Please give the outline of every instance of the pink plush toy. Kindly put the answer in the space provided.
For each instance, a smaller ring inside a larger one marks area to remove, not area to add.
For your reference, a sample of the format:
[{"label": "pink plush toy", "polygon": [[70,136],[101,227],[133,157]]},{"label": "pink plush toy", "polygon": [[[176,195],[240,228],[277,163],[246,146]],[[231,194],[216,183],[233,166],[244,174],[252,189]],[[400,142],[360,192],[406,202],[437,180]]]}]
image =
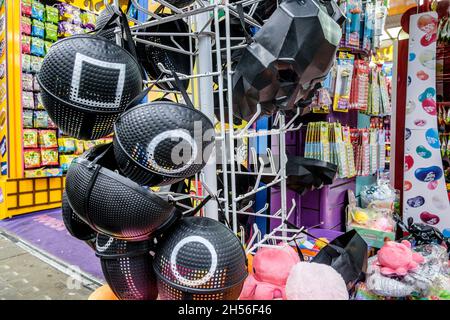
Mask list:
[{"label": "pink plush toy", "polygon": [[341,275],[331,267],[325,264],[302,262],[300,262],[292,268],[286,284],[286,296],[288,300],[348,300],[349,296],[345,282]]},{"label": "pink plush toy", "polygon": [[246,280],[243,287],[240,298],[242,300],[263,300],[286,299],[285,290],[286,282],[292,267],[300,261],[298,254],[293,248],[286,244],[282,244],[279,248],[262,248],[258,250],[253,260],[253,266],[254,274],[250,274]]},{"label": "pink plush toy", "polygon": [[409,271],[417,268],[419,264],[424,263],[424,257],[418,253],[413,252],[411,249],[411,242],[404,240],[400,243],[390,241],[386,242],[382,248],[378,252],[377,256],[378,260],[378,264],[381,268],[380,270],[383,275],[397,275],[402,276],[406,275]]}]

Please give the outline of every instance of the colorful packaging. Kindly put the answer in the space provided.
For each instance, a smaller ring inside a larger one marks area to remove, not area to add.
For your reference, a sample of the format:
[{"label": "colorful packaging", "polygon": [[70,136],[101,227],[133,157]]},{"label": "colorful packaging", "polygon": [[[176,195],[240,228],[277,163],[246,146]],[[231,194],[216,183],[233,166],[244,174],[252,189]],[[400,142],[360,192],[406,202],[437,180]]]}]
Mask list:
[{"label": "colorful packaging", "polygon": [[54,24],[48,22],[46,23],[45,24],[45,40],[50,41],[56,42],[58,39],[58,26]]},{"label": "colorful packaging", "polygon": [[24,35],[31,35],[32,29],[32,22],[30,18],[23,16],[21,18],[21,33]]},{"label": "colorful packaging", "polygon": [[38,20],[43,22],[45,17],[45,7],[43,4],[36,0],[33,0],[32,3],[31,17],[34,19]]},{"label": "colorful packaging", "polygon": [[82,12],[80,16],[82,24],[83,27],[86,28],[93,30],[95,29],[96,23],[96,15],[88,12]]},{"label": "colorful packaging", "polygon": [[42,67],[43,59],[42,57],[32,56],[31,57],[31,72],[32,72],[36,73],[40,71],[41,67]]},{"label": "colorful packaging", "polygon": [[24,129],[23,132],[23,147],[26,148],[37,148],[38,146],[38,130],[34,129]]},{"label": "colorful packaging", "polygon": [[77,156],[73,155],[60,155],[59,162],[61,169],[65,172],[67,172],[70,166],[73,161],[73,160],[77,158]]},{"label": "colorful packaging", "polygon": [[43,39],[45,35],[45,25],[42,21],[36,20],[32,20],[32,30],[31,34],[33,37],[37,37]]},{"label": "colorful packaging", "polygon": [[22,54],[22,71],[25,72],[31,72],[31,56],[28,54]]},{"label": "colorful packaging", "polygon": [[59,147],[58,151],[61,153],[69,154],[77,152],[76,151],[76,140],[72,138],[58,138],[58,143]]},{"label": "colorful packaging", "polygon": [[45,111],[35,111],[34,114],[34,128],[41,128],[46,129],[48,128],[49,120],[48,113]]},{"label": "colorful packaging", "polygon": [[44,43],[43,39],[35,37],[32,37],[31,40],[31,54],[35,56],[42,57],[46,54],[45,53]]},{"label": "colorful packaging", "polygon": [[21,48],[22,54],[30,54],[31,52],[31,38],[30,36],[22,35],[21,40]]},{"label": "colorful packaging", "polygon": [[42,102],[42,99],[40,94],[38,93],[34,93],[34,97],[35,109],[38,110],[45,110],[45,108]]},{"label": "colorful packaging", "polygon": [[60,21],[58,25],[58,36],[63,38],[66,37],[72,36],[74,33],[73,29],[73,25],[70,22],[66,21]]},{"label": "colorful packaging", "polygon": [[41,90],[40,86],[37,80],[37,75],[33,75],[33,91],[36,92],[40,92]]},{"label": "colorful packaging", "polygon": [[22,90],[25,91],[33,91],[33,75],[28,73],[22,73]]},{"label": "colorful packaging", "polygon": [[83,154],[85,150],[84,145],[84,141],[78,140],[76,140],[75,147],[76,145],[76,149],[74,153],[75,155],[79,155]]},{"label": "colorful packaging", "polygon": [[55,148],[51,149],[41,149],[41,165],[46,166],[55,166],[59,165],[59,159],[58,150]]},{"label": "colorful packaging", "polygon": [[34,109],[34,97],[32,92],[29,92],[26,91],[22,92],[22,107],[25,109]]},{"label": "colorful packaging", "polygon": [[32,14],[32,9],[31,0],[22,0],[21,3],[21,10],[22,16],[30,17]]},{"label": "colorful packaging", "polygon": [[25,169],[28,169],[37,168],[41,166],[41,153],[39,149],[25,149],[24,152],[24,165]]},{"label": "colorful packaging", "polygon": [[26,128],[33,128],[33,114],[34,114],[32,110],[23,110],[23,127]]},{"label": "colorful packaging", "polygon": [[56,130],[40,130],[39,133],[39,146],[42,148],[57,148],[58,146],[57,135]]},{"label": "colorful packaging", "polygon": [[45,41],[44,44],[45,54],[48,54],[52,45],[53,45],[53,43],[49,41]]},{"label": "colorful packaging", "polygon": [[52,23],[57,24],[59,21],[59,10],[56,8],[48,5],[45,7],[46,13],[46,21]]}]

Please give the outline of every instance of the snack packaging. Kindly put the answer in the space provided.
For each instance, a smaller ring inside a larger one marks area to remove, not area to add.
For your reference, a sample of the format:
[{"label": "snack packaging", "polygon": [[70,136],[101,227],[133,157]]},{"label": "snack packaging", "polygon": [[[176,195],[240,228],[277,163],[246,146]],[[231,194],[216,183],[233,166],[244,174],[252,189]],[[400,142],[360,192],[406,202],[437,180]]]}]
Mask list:
[{"label": "snack packaging", "polygon": [[33,91],[33,75],[31,74],[26,73],[22,73],[22,90],[25,91]]},{"label": "snack packaging", "polygon": [[32,72],[36,73],[40,71],[41,67],[42,67],[43,59],[42,57],[32,56],[31,57],[31,72]]},{"label": "snack packaging", "polygon": [[37,80],[37,76],[35,74],[33,77],[33,91],[36,92],[40,92],[41,90],[40,86]]},{"label": "snack packaging", "polygon": [[41,154],[39,149],[25,149],[24,152],[24,165],[25,169],[28,169],[37,168],[41,166]]},{"label": "snack packaging", "polygon": [[45,17],[45,5],[36,0],[33,0],[32,3],[31,17],[34,19],[38,20],[43,22]]},{"label": "snack packaging", "polygon": [[32,20],[32,30],[31,34],[33,37],[37,37],[43,39],[45,35],[45,25],[42,21],[36,20]]},{"label": "snack packaging", "polygon": [[39,146],[42,148],[56,148],[58,147],[58,143],[56,130],[40,130],[39,133]]},{"label": "snack packaging", "polygon": [[59,151],[55,148],[51,148],[53,149],[41,149],[41,164],[44,166],[54,166],[59,165],[58,152]]},{"label": "snack packaging", "polygon": [[60,153],[69,154],[75,153],[76,149],[76,145],[75,144],[76,140],[72,138],[58,138],[58,142],[59,148],[58,150]]},{"label": "snack packaging", "polygon": [[34,127],[37,128],[42,128],[47,129],[49,120],[48,113],[45,111],[35,111],[34,114]]},{"label": "snack packaging", "polygon": [[46,24],[45,22],[45,40],[50,41],[56,42],[58,39],[58,26],[52,23],[47,22]]},{"label": "snack packaging", "polygon": [[21,40],[21,48],[22,54],[26,55],[31,53],[31,37],[26,35],[22,35]]},{"label": "snack packaging", "polygon": [[45,7],[46,13],[46,21],[52,23],[57,24],[59,21],[59,12],[57,8],[48,5]]},{"label": "snack packaging", "polygon": [[37,148],[38,146],[38,130],[34,129],[24,129],[23,132],[23,147],[26,148]]},{"label": "snack packaging", "polygon": [[33,111],[31,110],[23,110],[23,127],[26,128],[33,128]]},{"label": "snack packaging", "polygon": [[29,92],[26,91],[22,92],[22,107],[25,109],[34,109],[34,97],[32,92]]},{"label": "snack packaging", "polygon": [[21,19],[21,32],[23,35],[27,35],[30,36],[32,31],[32,23],[30,18],[25,16],[22,16]]},{"label": "snack packaging", "polygon": [[31,0],[22,0],[21,3],[21,11],[23,16],[30,17],[32,14],[32,9]]},{"label": "snack packaging", "polygon": [[[22,54],[22,71],[25,72],[31,72],[31,56],[28,54]],[[31,48],[30,49],[31,51]]]},{"label": "snack packaging", "polygon": [[34,37],[32,37],[31,40],[31,54],[35,56],[42,57],[45,55],[44,40],[40,38]]},{"label": "snack packaging", "polygon": [[72,162],[78,156],[74,155],[60,155],[60,166],[63,171],[66,172],[69,168]]},{"label": "snack packaging", "polygon": [[34,105],[36,110],[45,110],[44,105],[43,106],[41,95],[39,93],[35,93],[34,96],[34,101],[35,105]]}]

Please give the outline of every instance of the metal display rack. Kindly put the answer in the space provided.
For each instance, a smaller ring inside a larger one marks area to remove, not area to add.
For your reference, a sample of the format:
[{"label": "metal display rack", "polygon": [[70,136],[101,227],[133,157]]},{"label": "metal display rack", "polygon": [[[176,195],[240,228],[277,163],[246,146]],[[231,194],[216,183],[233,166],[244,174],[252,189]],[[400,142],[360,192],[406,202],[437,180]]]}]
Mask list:
[{"label": "metal display rack", "polygon": [[[133,20],[136,24],[130,28],[135,41],[189,56],[191,61],[192,74],[178,74],[180,80],[192,80],[190,93],[196,106],[216,124],[216,150],[224,162],[219,168],[214,154],[199,176],[204,190],[203,194],[190,195],[167,192],[163,194],[173,201],[180,201],[188,197],[197,200],[205,199],[207,193],[217,201],[210,201],[205,207],[205,216],[218,220],[218,203],[222,205],[226,217],[231,223],[234,233],[239,234],[238,215],[247,215],[279,220],[282,224],[263,237],[255,225],[253,227],[253,235],[247,246],[247,252],[254,252],[258,247],[272,246],[281,241],[292,241],[304,229],[291,229],[285,223],[296,207],[295,201],[289,204],[287,199],[286,150],[286,133],[300,129],[301,125],[295,125],[295,121],[300,115],[300,109],[288,122],[284,113],[280,112],[274,115],[272,129],[258,131],[252,127],[262,113],[258,104],[257,112],[244,128],[236,129],[225,121],[226,115],[233,120],[232,91],[232,51],[246,47],[245,38],[232,37],[230,29],[231,17],[239,17],[237,5],[250,9],[244,16],[244,22],[254,27],[262,27],[252,16],[262,0],[244,0],[231,3],[227,0],[213,0],[209,1],[197,0],[190,6],[182,9],[177,8],[163,0],[156,0],[160,5],[172,11],[171,16],[162,16],[150,11],[138,4],[136,0],[130,0],[136,9],[148,17],[148,22],[140,22]],[[267,157],[265,161],[260,155],[257,159],[255,148],[250,148],[249,157],[253,164],[251,172],[241,172],[240,166],[243,159],[238,156],[237,151],[238,142],[244,139],[269,136],[279,139],[279,159],[275,159],[271,150],[267,148]],[[281,192],[281,207],[277,212],[270,214],[265,213],[269,207],[268,202],[260,211],[251,212],[252,200],[246,206],[239,206],[240,202],[264,190],[278,185]],[[186,21],[193,31],[186,33],[152,33],[143,31],[145,28],[175,21],[181,19]],[[244,194],[238,194],[236,183],[238,175],[251,175],[257,179],[253,189]],[[170,37],[174,46],[169,46],[142,39],[139,35],[146,36]],[[191,37],[195,42],[195,47],[191,46],[190,50],[183,49],[176,41],[177,37]],[[167,75],[158,82],[168,83],[175,80],[165,65],[158,64],[160,71]],[[214,117],[214,92],[219,95],[220,121]],[[223,190],[217,189],[217,174],[222,174]],[[271,182],[260,187],[262,177],[274,178]],[[171,90],[155,89],[154,91],[166,93],[177,93],[176,89]],[[218,27],[221,16],[225,24],[225,32]],[[105,6],[112,11],[118,3],[111,5],[105,0]],[[150,86],[156,80],[150,80],[145,83]],[[237,45],[232,45],[231,41],[242,41]],[[213,89],[216,78],[217,90]],[[226,93],[228,102],[223,99]]]}]

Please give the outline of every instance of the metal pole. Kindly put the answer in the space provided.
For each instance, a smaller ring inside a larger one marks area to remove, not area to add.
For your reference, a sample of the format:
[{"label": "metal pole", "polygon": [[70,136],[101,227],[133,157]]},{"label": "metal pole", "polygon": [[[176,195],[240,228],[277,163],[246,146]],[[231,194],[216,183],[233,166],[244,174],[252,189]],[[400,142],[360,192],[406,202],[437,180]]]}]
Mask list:
[{"label": "metal pole", "polygon": [[[198,73],[208,73],[212,72],[212,43],[210,35],[211,29],[209,22],[211,13],[206,12],[196,15],[195,19],[197,31],[204,29],[198,36],[198,57],[197,61]],[[214,106],[213,85],[213,81],[212,77],[203,77],[199,79],[199,85],[198,90],[201,110],[214,124]],[[217,193],[216,154],[215,156],[215,149],[204,169],[204,181],[213,193]],[[205,207],[205,216],[213,219],[218,220],[218,206],[216,201],[210,201]],[[205,5],[209,5],[209,1],[203,1]]]},{"label": "metal pole", "polygon": [[[280,113],[279,121],[280,131],[279,142],[280,164],[280,172],[281,180],[280,184],[281,202],[281,210],[282,224],[284,227],[284,222],[287,216],[287,194],[286,171],[286,163],[287,159],[286,150],[286,133],[284,132],[285,124],[285,115]],[[282,233],[283,237],[286,237],[286,233],[284,230]]]}]

